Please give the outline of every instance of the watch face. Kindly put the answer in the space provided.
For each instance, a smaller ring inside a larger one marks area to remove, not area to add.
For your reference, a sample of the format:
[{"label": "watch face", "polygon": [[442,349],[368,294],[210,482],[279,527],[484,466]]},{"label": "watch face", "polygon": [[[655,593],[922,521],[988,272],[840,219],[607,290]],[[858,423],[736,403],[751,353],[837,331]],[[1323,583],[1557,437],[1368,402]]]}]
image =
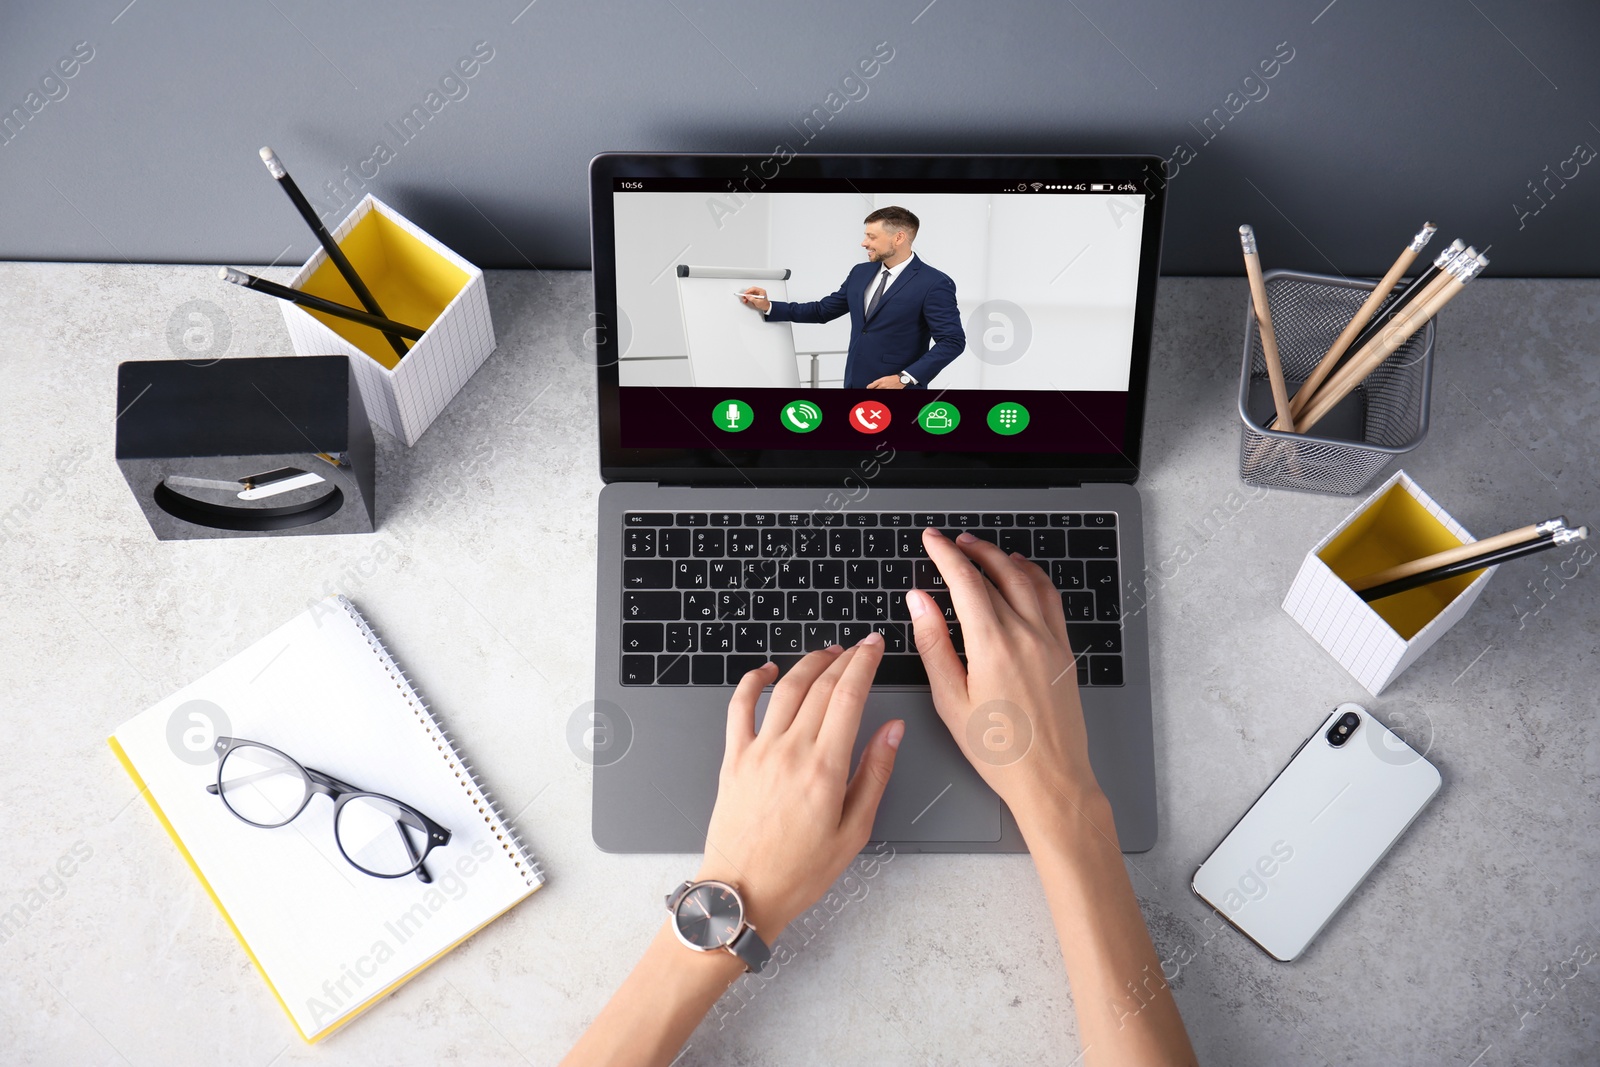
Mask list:
[{"label": "watch face", "polygon": [[705,949],[713,949],[729,944],[735,936],[742,921],[742,906],[740,900],[729,887],[714,884],[703,884],[691,889],[682,900],[675,913],[675,924],[682,939],[692,946]]}]

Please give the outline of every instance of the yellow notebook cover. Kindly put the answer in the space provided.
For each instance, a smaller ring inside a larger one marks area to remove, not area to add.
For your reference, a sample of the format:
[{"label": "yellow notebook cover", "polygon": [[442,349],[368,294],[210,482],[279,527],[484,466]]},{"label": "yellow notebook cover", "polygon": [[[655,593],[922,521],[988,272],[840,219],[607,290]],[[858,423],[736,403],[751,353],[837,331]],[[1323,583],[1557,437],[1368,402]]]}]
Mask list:
[{"label": "yellow notebook cover", "polygon": [[[544,884],[544,874],[439,723],[354,606],[342,596],[326,599],[214,671],[123,725],[108,741],[304,1039],[316,1042],[355,1017]],[[303,765],[415,807],[452,831],[450,843],[432,850],[426,864],[433,881],[373,878],[346,862],[335,841],[330,799],[316,795],[290,824],[267,830],[243,822],[205,789],[218,775],[211,746],[219,733],[280,748]]]}]

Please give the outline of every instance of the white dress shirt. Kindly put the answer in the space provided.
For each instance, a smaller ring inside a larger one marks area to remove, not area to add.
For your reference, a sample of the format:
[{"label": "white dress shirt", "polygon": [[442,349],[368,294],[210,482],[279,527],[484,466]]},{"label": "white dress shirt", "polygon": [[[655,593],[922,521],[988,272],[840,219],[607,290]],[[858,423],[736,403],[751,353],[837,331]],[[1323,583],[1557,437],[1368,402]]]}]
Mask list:
[{"label": "white dress shirt", "polygon": [[[879,300],[885,299],[905,267],[913,261],[916,257],[914,253],[895,266],[883,268],[880,263],[879,268],[872,276],[864,295],[864,313],[867,306],[871,304],[873,294],[882,281],[885,270],[888,274],[888,281],[884,288],[883,296]],[[762,312],[764,317],[771,311],[771,303],[769,299],[768,308]],[[911,380],[913,384],[920,384],[913,376]]]},{"label": "white dress shirt", "polygon": [[886,269],[888,273],[888,283],[884,291],[885,299],[905,267],[916,258],[914,253],[894,267],[880,268],[873,276],[868,285],[864,298],[864,310],[871,302],[873,293],[876,291]]},{"label": "white dress shirt", "polygon": [[[880,269],[875,272],[870,281],[864,296],[864,309],[871,302],[872,294],[880,283],[885,269],[889,272],[889,279],[884,291],[884,299],[904,269],[916,257],[914,253],[894,267]],[[761,313],[766,316],[772,307],[769,299],[769,307]]]},{"label": "white dress shirt", "polygon": [[[869,283],[864,299],[864,310],[871,303],[873,294],[882,280],[885,269],[888,273],[888,281],[880,301],[886,298],[903,270],[916,257],[914,253],[896,266],[882,269],[878,270]],[[921,384],[907,372],[903,372],[910,379],[912,384]]]}]

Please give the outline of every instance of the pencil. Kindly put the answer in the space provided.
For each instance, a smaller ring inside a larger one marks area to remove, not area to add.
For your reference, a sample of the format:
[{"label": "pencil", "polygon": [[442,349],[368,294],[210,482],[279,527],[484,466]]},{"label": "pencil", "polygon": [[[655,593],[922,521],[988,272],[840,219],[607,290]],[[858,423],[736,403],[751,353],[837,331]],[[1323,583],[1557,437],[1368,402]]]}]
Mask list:
[{"label": "pencil", "polygon": [[1407,341],[1448,298],[1440,300],[1448,286],[1454,285],[1451,297],[1460,285],[1459,273],[1471,262],[1463,257],[1454,263],[1387,325],[1380,335],[1372,339],[1323,385],[1299,417],[1300,430],[1305,431],[1319,421],[1341,400],[1356,388],[1391,354]]},{"label": "pencil", "polygon": [[1579,540],[1587,539],[1588,534],[1587,525],[1574,529],[1563,529],[1538,538],[1441,566],[1359,592],[1364,601],[1370,602],[1401,593],[1417,587],[1497,565],[1504,562]]},{"label": "pencil", "polygon": [[[270,147],[262,147],[258,153],[273,177],[283,189],[319,241],[328,256],[368,313],[380,317],[386,317],[381,307],[286,170]],[[385,330],[385,338],[399,357],[404,357],[408,350],[399,336]]]},{"label": "pencil", "polygon": [[1239,227],[1240,239],[1263,349],[1263,358],[1267,370],[1277,416],[1275,426],[1293,433],[1295,426],[1282,370],[1264,284],[1260,270],[1256,239],[1252,227],[1247,224]]},{"label": "pencil", "polygon": [[[1427,285],[1421,287],[1415,296],[1386,319],[1378,334],[1363,342],[1342,365],[1335,370],[1329,380],[1322,386],[1322,390],[1337,387],[1347,381],[1355,372],[1354,367],[1374,351],[1384,338],[1392,336],[1395,331],[1404,328],[1455,276],[1457,265],[1469,262],[1476,251],[1469,247],[1452,257]],[[1307,406],[1319,399],[1314,395]]]},{"label": "pencil", "polygon": [[1565,517],[1557,517],[1432,554],[1376,571],[1348,582],[1350,588],[1359,592],[1427,570],[1534,539],[1565,528]]},{"label": "pencil", "polygon": [[1303,433],[1323,417],[1345,396],[1356,388],[1414,333],[1426,323],[1487,265],[1488,259],[1478,254],[1469,257],[1464,252],[1441,276],[1441,280],[1420,295],[1320,390],[1298,423]]},{"label": "pencil", "polygon": [[375,329],[413,340],[421,340],[423,330],[337,303],[227,267],[221,267],[218,275],[224,280],[277,298],[291,301],[307,308],[369,326]]},{"label": "pencil", "polygon": [[1436,258],[1432,266],[1415,279],[1392,301],[1381,310],[1351,344],[1351,351],[1358,351],[1366,344],[1413,299],[1430,285],[1434,284],[1439,275],[1447,268],[1452,260],[1465,252],[1467,247],[1462,240],[1457,239]]},{"label": "pencil", "polygon": [[[1373,350],[1372,346],[1378,335],[1413,315],[1450,280],[1449,269],[1459,260],[1465,260],[1476,254],[1475,249],[1464,247],[1458,239],[1435,260],[1434,266],[1417,279],[1397,298],[1388,305],[1379,316],[1362,331],[1347,358],[1334,368],[1329,379],[1319,387],[1319,392],[1337,388],[1348,380],[1352,366]],[[1306,409],[1319,398],[1314,394],[1291,408],[1296,418],[1302,420]]]},{"label": "pencil", "polygon": [[1427,221],[1381,279],[1291,399],[1290,414],[1297,417],[1309,402],[1316,390],[1367,323],[1431,239],[1438,227]]}]

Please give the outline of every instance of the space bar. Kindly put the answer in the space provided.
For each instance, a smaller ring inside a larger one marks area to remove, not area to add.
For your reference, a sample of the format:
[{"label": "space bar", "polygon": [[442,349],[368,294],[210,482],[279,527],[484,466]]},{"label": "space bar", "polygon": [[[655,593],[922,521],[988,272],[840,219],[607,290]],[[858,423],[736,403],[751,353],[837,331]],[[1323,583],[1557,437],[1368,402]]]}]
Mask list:
[{"label": "space bar", "polygon": [[920,656],[916,655],[885,655],[881,661],[874,679],[874,684],[883,685],[928,685],[928,677]]}]

